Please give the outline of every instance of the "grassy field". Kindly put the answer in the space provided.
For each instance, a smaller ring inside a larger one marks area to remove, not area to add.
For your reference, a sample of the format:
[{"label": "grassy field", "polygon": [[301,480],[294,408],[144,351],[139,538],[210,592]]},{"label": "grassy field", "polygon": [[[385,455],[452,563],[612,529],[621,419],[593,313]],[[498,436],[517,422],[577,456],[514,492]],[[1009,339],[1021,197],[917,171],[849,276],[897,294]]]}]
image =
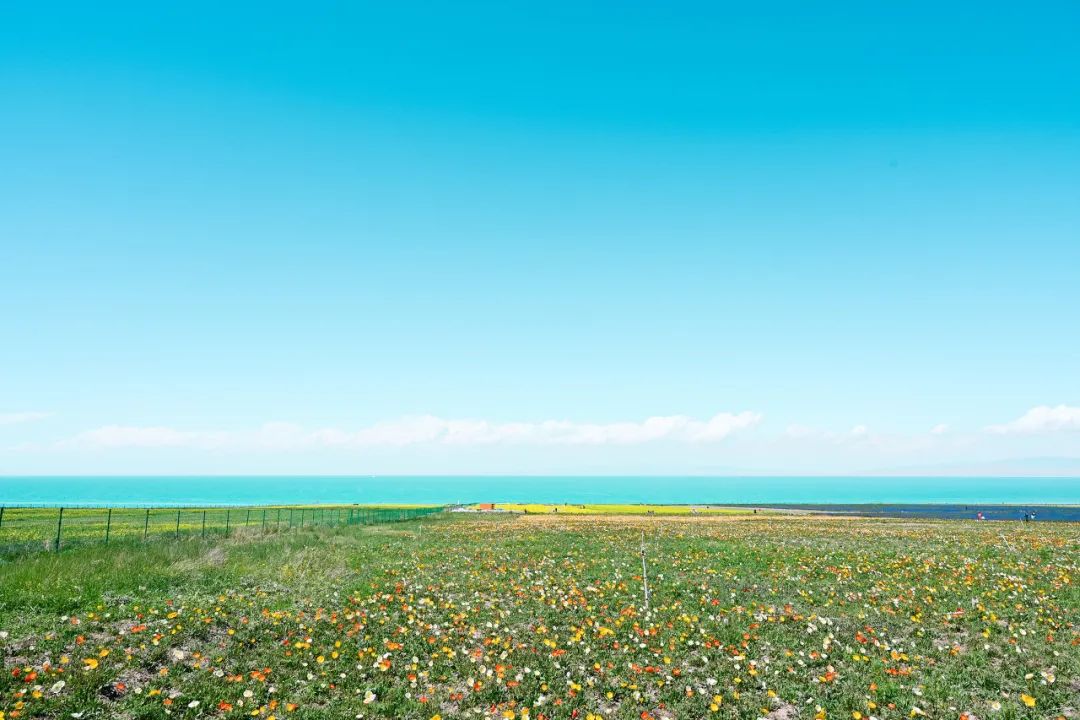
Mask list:
[{"label": "grassy field", "polygon": [[749,508],[735,508],[714,506],[635,504],[554,504],[532,503],[497,503],[495,508],[509,512],[524,513],[551,513],[585,515],[745,515],[754,514],[754,510]]},{"label": "grassy field", "polygon": [[0,507],[0,556],[16,556],[32,550],[47,550],[131,539],[148,541],[161,538],[174,539],[195,535],[203,537],[233,533],[269,532],[303,528],[309,526],[329,526],[345,524],[371,524],[401,519],[437,506],[403,505],[316,505],[283,506],[150,508],[119,508],[85,507],[65,508],[53,507]]},{"label": "grassy field", "polygon": [[[142,544],[126,541],[0,561],[0,713],[12,718],[561,718],[768,718],[772,720],[902,718],[1072,718],[1080,709],[1080,529],[1078,525],[872,520],[730,515],[685,517],[537,514],[521,515],[446,514],[389,525],[322,527],[285,533]],[[644,606],[640,544],[644,533],[651,600]]]}]

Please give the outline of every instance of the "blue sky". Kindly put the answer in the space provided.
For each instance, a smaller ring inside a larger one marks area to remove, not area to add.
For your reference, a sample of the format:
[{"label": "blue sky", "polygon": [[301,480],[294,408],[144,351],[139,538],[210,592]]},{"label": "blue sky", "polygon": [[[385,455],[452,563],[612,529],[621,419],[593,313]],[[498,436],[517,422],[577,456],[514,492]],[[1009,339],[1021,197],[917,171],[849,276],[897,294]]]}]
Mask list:
[{"label": "blue sky", "polygon": [[7,3],[0,13],[0,472],[854,472],[912,466],[968,467],[1033,457],[1080,458],[1080,61],[1074,35],[1080,16],[1076,3],[767,4],[611,3],[195,3]]}]

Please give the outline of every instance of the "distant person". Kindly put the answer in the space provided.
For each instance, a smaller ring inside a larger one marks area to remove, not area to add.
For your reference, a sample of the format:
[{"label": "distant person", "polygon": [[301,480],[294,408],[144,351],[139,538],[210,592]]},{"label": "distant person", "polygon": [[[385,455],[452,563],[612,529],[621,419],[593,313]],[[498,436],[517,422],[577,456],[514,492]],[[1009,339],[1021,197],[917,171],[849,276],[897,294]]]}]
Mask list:
[{"label": "distant person", "polygon": [[984,516],[983,512],[979,511],[977,514],[976,518],[980,521],[985,520],[985,516]]}]

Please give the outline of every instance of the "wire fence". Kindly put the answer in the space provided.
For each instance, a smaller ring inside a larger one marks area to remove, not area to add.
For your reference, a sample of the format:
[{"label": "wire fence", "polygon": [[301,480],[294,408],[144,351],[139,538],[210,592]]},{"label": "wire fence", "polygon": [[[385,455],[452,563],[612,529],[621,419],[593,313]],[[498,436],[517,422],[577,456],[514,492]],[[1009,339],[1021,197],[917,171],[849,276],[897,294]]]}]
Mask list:
[{"label": "wire fence", "polygon": [[348,506],[137,507],[94,507],[0,506],[0,553],[10,555],[39,550],[56,552],[73,546],[115,542],[147,542],[164,539],[226,537],[236,534],[272,533],[326,527],[378,524],[410,520],[443,511],[443,506],[421,507],[369,507],[354,505]]}]

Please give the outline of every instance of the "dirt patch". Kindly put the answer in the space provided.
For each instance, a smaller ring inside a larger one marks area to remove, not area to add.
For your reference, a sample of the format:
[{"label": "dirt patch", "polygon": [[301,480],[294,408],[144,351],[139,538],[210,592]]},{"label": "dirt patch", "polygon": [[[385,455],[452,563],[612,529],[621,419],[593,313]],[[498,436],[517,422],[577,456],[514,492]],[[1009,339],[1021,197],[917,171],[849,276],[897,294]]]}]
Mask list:
[{"label": "dirt patch", "polygon": [[799,711],[797,707],[793,705],[781,702],[777,707],[764,716],[768,720],[796,720],[799,716]]}]

